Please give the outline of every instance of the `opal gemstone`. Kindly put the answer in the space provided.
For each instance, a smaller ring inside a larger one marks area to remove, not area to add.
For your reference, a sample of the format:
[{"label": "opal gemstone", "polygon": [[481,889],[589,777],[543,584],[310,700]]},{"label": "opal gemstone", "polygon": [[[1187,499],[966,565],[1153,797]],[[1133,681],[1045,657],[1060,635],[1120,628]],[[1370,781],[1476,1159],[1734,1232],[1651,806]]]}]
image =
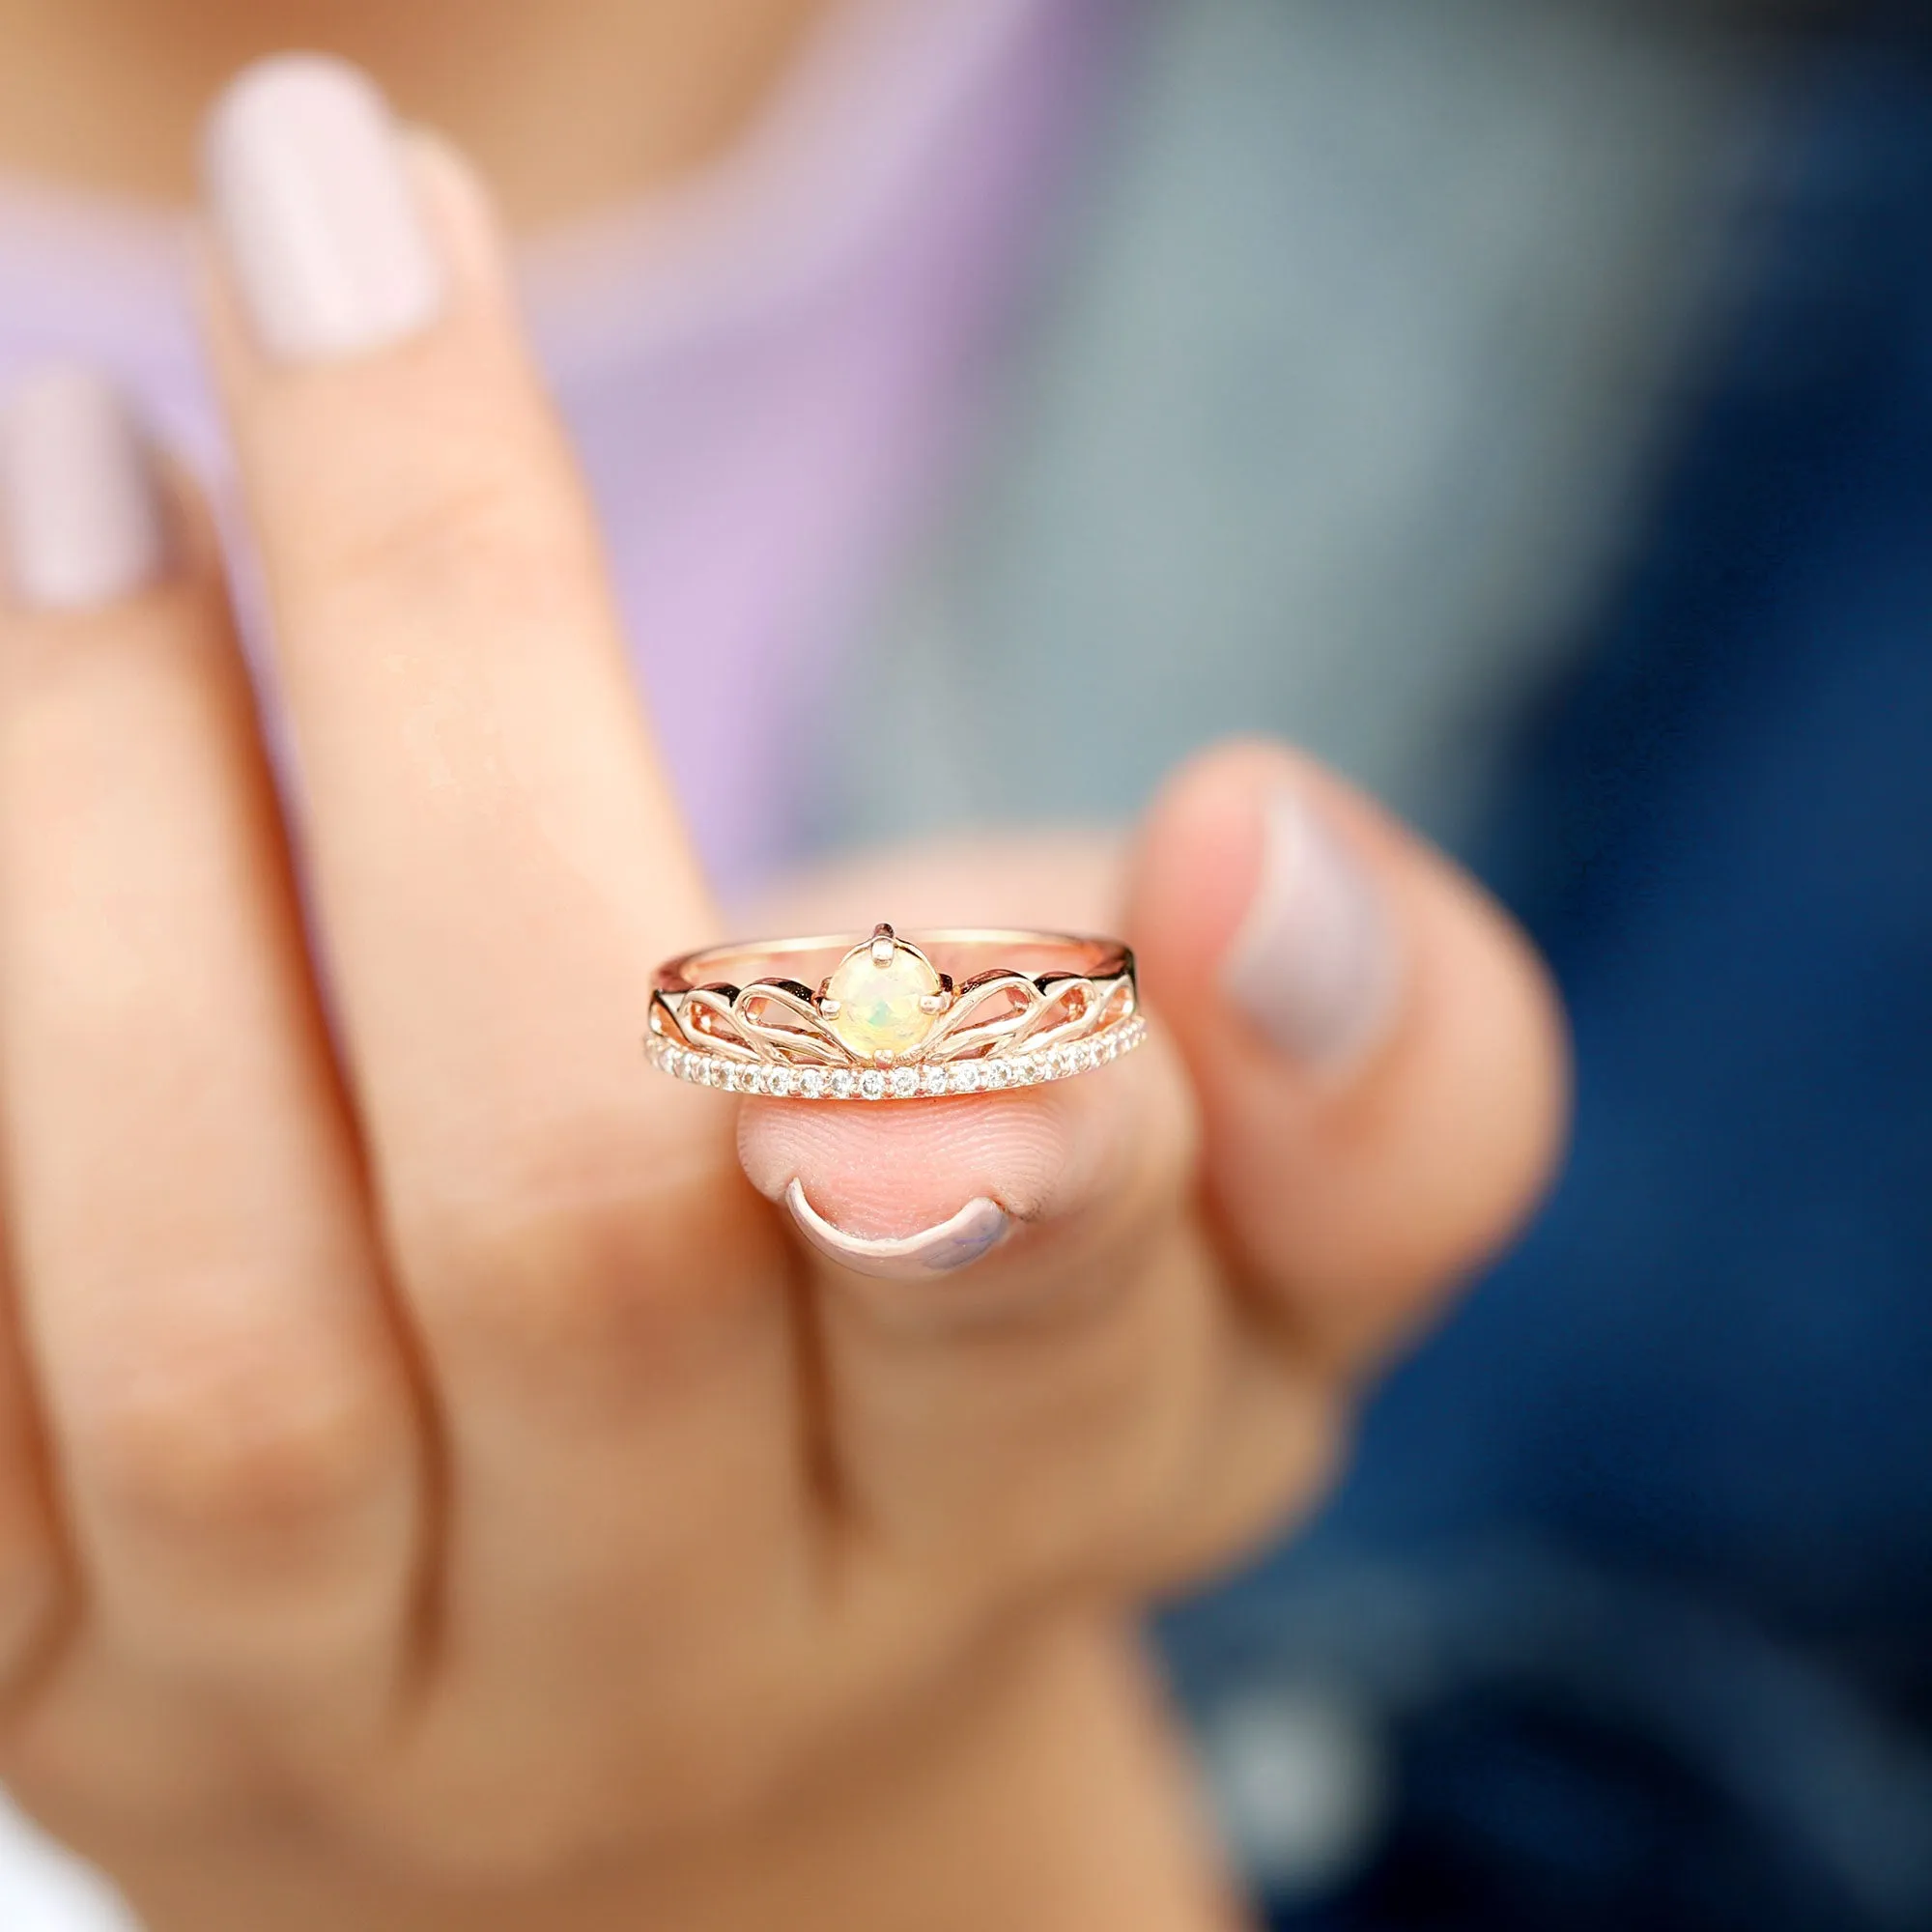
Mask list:
[{"label": "opal gemstone", "polygon": [[875,958],[872,945],[853,949],[832,973],[825,991],[838,1005],[827,1021],[836,1035],[859,1058],[869,1061],[887,1053],[898,1059],[921,1045],[938,1017],[922,1005],[941,992],[941,980],[936,970],[915,950],[895,942],[883,962]]}]

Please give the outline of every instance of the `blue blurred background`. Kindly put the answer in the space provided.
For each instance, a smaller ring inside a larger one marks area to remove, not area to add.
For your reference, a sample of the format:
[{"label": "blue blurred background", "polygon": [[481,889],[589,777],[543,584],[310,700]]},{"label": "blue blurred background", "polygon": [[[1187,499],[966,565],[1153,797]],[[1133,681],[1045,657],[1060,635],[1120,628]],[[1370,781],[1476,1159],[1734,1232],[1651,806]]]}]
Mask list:
[{"label": "blue blurred background", "polygon": [[1315,1537],[1227,1596],[1174,1618],[1171,1642],[1213,1747],[1225,1802],[1292,1927],[1909,1928],[1932,1924],[1932,50],[1916,11],[1899,11],[1803,43],[1759,100],[1756,145],[1727,202],[1732,253],[1615,565],[1575,619],[1576,648],[1520,713],[1492,795],[1460,842],[1548,950],[1575,1018],[1580,1078],[1575,1158],[1531,1236],[1376,1403],[1353,1474]]}]

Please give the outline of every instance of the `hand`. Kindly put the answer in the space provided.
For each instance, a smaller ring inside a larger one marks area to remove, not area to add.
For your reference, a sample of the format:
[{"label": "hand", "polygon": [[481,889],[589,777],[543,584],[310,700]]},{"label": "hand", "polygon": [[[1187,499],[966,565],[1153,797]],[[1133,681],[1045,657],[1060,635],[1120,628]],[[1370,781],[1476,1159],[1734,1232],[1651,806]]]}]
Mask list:
[{"label": "hand", "polygon": [[[1147,1049],[1093,1075],[1016,1094],[901,1107],[733,1103],[653,1075],[637,1048],[652,966],[719,926],[631,691],[580,485],[520,346],[487,213],[461,164],[430,143],[397,143],[339,70],[258,72],[218,110],[211,146],[218,241],[209,331],[269,600],[301,802],[284,835],[204,515],[180,486],[164,561],[132,453],[98,389],[54,383],[21,405],[9,444],[17,597],[0,638],[0,1102],[13,1320],[0,1359],[0,1768],[29,1804],[115,1871],[158,1929],[904,1925],[1205,1924],[1217,1909],[1114,1628],[1138,1600],[1206,1575],[1315,1498],[1362,1377],[1517,1222],[1549,1163],[1562,1106],[1559,1035],[1538,968],[1476,891],[1332,781],[1264,745],[1218,753],[1176,780],[1130,860],[1049,846],[934,856],[816,889],[833,918],[1116,923],[1119,889],[1158,1027]],[[986,1252],[947,1273],[911,1239],[972,1204]]]}]

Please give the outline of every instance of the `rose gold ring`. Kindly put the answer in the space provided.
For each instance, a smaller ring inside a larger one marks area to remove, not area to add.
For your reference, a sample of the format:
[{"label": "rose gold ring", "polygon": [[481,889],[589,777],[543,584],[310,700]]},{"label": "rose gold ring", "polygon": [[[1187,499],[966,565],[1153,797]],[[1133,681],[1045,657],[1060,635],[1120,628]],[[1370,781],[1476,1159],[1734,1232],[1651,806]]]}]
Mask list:
[{"label": "rose gold ring", "polygon": [[1031,931],[966,928],[929,931],[908,940],[882,923],[867,938],[830,936],[721,946],[682,956],[660,967],[651,999],[646,1048],[655,1065],[679,1078],[734,1093],[801,1099],[911,1099],[971,1094],[1035,1084],[1092,1070],[1138,1045],[1145,1036],[1131,952],[1114,940]]}]

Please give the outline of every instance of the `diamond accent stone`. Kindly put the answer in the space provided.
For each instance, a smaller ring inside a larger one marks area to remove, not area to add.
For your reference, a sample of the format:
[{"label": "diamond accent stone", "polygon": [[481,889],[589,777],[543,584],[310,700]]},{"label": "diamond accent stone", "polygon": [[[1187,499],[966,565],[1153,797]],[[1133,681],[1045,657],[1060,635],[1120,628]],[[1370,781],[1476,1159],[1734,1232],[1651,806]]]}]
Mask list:
[{"label": "diamond accent stone", "polygon": [[734,1094],[806,1099],[912,1099],[1000,1092],[1097,1069],[1143,1043],[1147,1031],[1146,1019],[1134,1012],[1111,1022],[1096,1036],[1041,1052],[963,1061],[850,1068],[793,1067],[767,1063],[743,1063],[717,1052],[685,1048],[654,1036],[645,1039],[646,1057],[655,1067],[678,1079]]}]

